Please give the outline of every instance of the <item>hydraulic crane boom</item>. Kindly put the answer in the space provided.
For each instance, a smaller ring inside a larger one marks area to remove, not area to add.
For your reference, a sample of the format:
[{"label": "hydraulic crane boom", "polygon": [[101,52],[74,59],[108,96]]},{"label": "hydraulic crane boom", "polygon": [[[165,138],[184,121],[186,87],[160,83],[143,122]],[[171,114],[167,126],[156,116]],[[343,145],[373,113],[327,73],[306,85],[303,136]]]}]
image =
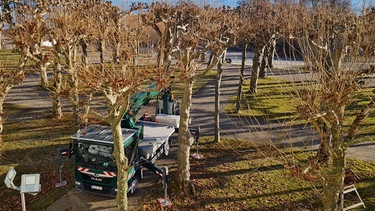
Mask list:
[{"label": "hydraulic crane boom", "polygon": [[[140,92],[131,96],[130,103],[130,108],[125,114],[121,123],[121,127],[126,128],[134,128],[135,126],[135,117],[141,108],[151,100],[155,98],[160,93],[157,91],[153,91],[145,92],[147,91],[143,92]],[[156,89],[155,82],[148,87],[149,90],[154,90]]]},{"label": "hydraulic crane boom", "polygon": [[[172,118],[172,122],[176,122],[172,125],[178,125],[179,121],[177,117],[179,113],[178,111],[179,109],[178,101],[173,99],[173,95],[171,93],[171,87],[169,87],[160,91],[154,91],[157,89],[155,83],[153,83],[146,89],[150,91],[140,92],[131,96],[130,103],[130,108],[125,114],[123,118],[121,123],[121,127],[126,128],[134,128],[136,124],[136,120],[135,117],[141,108],[145,105],[149,103],[152,99],[157,98],[159,94],[162,94],[160,100],[158,99],[158,106],[156,110],[157,115],[161,114],[160,118]],[[161,122],[169,120],[159,120]],[[144,120],[142,117],[140,120]],[[166,123],[171,123],[169,122],[163,122]]]}]

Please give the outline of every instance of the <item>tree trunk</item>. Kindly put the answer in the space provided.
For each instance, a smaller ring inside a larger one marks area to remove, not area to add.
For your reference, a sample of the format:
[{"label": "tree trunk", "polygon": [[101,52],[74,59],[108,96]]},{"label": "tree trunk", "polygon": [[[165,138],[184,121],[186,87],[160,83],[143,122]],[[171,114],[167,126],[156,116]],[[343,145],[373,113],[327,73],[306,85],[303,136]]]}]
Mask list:
[{"label": "tree trunk", "polygon": [[73,117],[75,120],[75,127],[77,130],[80,129],[80,125],[81,119],[80,121],[79,103],[80,99],[79,98],[79,90],[78,83],[79,85],[77,72],[75,69],[73,65],[75,64],[76,47],[71,47],[66,53],[65,51],[65,56],[68,70],[66,71],[69,73],[70,77],[70,87],[71,91],[68,97],[72,103],[72,107]]},{"label": "tree trunk", "polygon": [[[13,86],[15,84],[11,83],[4,83],[4,79],[2,76],[1,78],[2,85],[1,90],[2,90],[0,94],[1,98],[0,96],[0,149],[2,148],[2,144],[1,146],[2,140],[2,136],[3,128],[5,120],[3,117],[4,113],[4,102],[6,98],[6,97]],[[21,70],[21,74],[23,74],[23,70]],[[1,149],[0,151],[0,158],[1,156]],[[10,80],[13,80],[11,77]],[[21,57],[20,61],[22,59]]]},{"label": "tree trunk", "polygon": [[324,210],[339,210],[339,206],[340,192],[341,192],[344,179],[345,171],[345,162],[346,164],[345,155],[345,150],[343,147],[339,147],[334,149],[331,156],[332,160],[332,164],[331,171],[328,172],[324,179],[323,186],[323,192],[322,201]]},{"label": "tree trunk", "polygon": [[[1,146],[2,140],[3,124],[4,124],[5,120],[3,117],[4,112],[3,109],[5,99],[10,90],[12,86],[7,86],[9,87],[3,87],[4,91],[5,89],[4,93],[1,93],[0,104],[0,147],[3,147]],[[0,154],[1,156],[1,152]]]},{"label": "tree trunk", "polygon": [[242,54],[241,67],[239,75],[239,83],[237,95],[236,108],[236,113],[238,113],[240,111],[241,107],[242,96],[244,80],[245,60],[246,62],[246,52],[248,44],[249,43],[245,42],[242,50]]},{"label": "tree trunk", "polygon": [[[222,65],[223,59],[220,59],[217,65],[217,72],[215,88],[215,117],[214,121],[215,127],[215,142],[219,143],[220,141],[220,123],[219,119],[220,115],[220,96],[221,92],[220,89],[223,72]],[[223,55],[224,57],[224,54]]]},{"label": "tree trunk", "polygon": [[225,49],[222,54],[220,58],[220,61],[218,61],[222,63],[222,64],[226,62],[227,49]]},{"label": "tree trunk", "polygon": [[2,142],[2,138],[3,126],[4,121],[3,116],[3,107],[5,99],[6,94],[2,93],[1,92],[1,96],[4,96],[0,98],[0,143]]},{"label": "tree trunk", "polygon": [[128,164],[128,160],[125,154],[124,146],[122,140],[123,140],[122,135],[121,125],[119,121],[115,123],[111,123],[111,128],[113,137],[114,147],[113,157],[115,158],[117,167],[117,192],[116,201],[118,206],[118,210],[123,211],[129,210],[128,209],[128,201],[127,197],[128,183],[127,181],[129,165]]},{"label": "tree trunk", "polygon": [[59,56],[57,54],[55,59],[56,63],[56,66],[54,72],[54,88],[53,99],[52,114],[57,118],[61,118],[62,116],[61,94],[62,82],[62,73],[61,68],[62,70],[61,64],[59,60]]},{"label": "tree trunk", "polygon": [[[41,81],[41,86],[44,88],[48,88],[49,86],[48,82],[47,69],[46,64],[38,64],[40,77]],[[37,62],[40,63],[42,62]]]},{"label": "tree trunk", "polygon": [[264,46],[260,47],[261,46],[256,46],[254,50],[255,55],[254,56],[253,61],[253,65],[251,74],[251,78],[250,82],[249,91],[251,93],[256,93],[257,91],[257,84],[259,75],[260,67],[260,61],[262,60],[264,51]]},{"label": "tree trunk", "polygon": [[327,162],[330,156],[329,145],[329,139],[326,139],[322,140],[321,138],[321,142],[320,144],[315,158],[317,162],[317,163],[322,164]]},{"label": "tree trunk", "polygon": [[86,98],[85,103],[83,107],[84,107],[84,112],[83,117],[81,123],[83,127],[86,127],[88,124],[89,119],[88,117],[90,112],[91,106],[91,102],[93,94],[91,93],[90,92]]},{"label": "tree trunk", "polygon": [[275,52],[276,42],[276,35],[273,35],[271,38],[271,39],[268,46],[269,50],[268,48],[268,54],[266,55],[267,57],[267,63],[269,68],[273,68],[273,64]]},{"label": "tree trunk", "polygon": [[82,55],[81,59],[84,67],[87,68],[88,66],[88,47],[87,43],[83,40],[80,40],[80,44],[82,49]]},{"label": "tree trunk", "polygon": [[330,129],[328,127],[324,122],[319,120],[320,124],[320,142],[318,150],[315,158],[317,162],[317,163],[322,164],[327,162],[330,156],[330,145],[332,136],[331,135],[329,132]]},{"label": "tree trunk", "polygon": [[263,55],[260,60],[261,60],[260,65],[259,74],[259,78],[264,79],[266,78],[266,72],[267,60],[268,50],[269,50],[268,48],[268,44],[266,44],[263,48],[264,50]]},{"label": "tree trunk", "polygon": [[[5,121],[5,119],[3,117],[4,112],[3,108],[6,97],[13,86],[13,83],[10,83],[6,85],[3,82],[3,87],[1,87],[2,90],[0,94],[1,98],[0,96],[0,144],[2,141],[2,139],[3,125]],[[2,82],[5,79],[1,79]],[[11,79],[9,80],[14,80],[12,79]]]},{"label": "tree trunk", "polygon": [[100,40],[99,43],[99,49],[100,63],[102,72],[106,71],[103,69],[105,69],[104,66],[104,56],[105,44],[104,40]]},{"label": "tree trunk", "polygon": [[207,67],[208,67],[212,64],[214,57],[215,56],[211,53],[209,57],[208,64],[207,62]]},{"label": "tree trunk", "polygon": [[186,81],[184,84],[184,91],[182,99],[180,106],[180,124],[178,136],[178,141],[179,145],[178,152],[178,165],[177,174],[179,177],[179,181],[180,186],[185,193],[189,192],[190,176],[190,167],[189,162],[190,152],[190,148],[194,141],[194,139],[191,135],[189,129],[189,125],[191,101],[192,95],[193,81]]},{"label": "tree trunk", "polygon": [[113,53],[113,62],[119,64],[120,62],[120,54],[121,44],[122,43],[118,42],[117,41],[115,51]]},{"label": "tree trunk", "polygon": [[[2,140],[3,124],[4,124],[5,120],[3,117],[4,112],[3,109],[5,99],[7,95],[11,89],[13,85],[9,85],[5,87],[2,87],[3,91],[0,96],[1,96],[0,101],[0,147],[3,147],[1,146]],[[0,151],[0,155],[1,157],[1,153]]]},{"label": "tree trunk", "polygon": [[78,79],[77,72],[73,70],[71,77],[72,94],[71,95],[72,100],[74,103],[72,104],[73,114],[73,118],[75,118],[75,124],[76,129],[78,129],[80,128],[81,118],[80,120],[79,104],[80,98],[79,100],[78,85]]}]

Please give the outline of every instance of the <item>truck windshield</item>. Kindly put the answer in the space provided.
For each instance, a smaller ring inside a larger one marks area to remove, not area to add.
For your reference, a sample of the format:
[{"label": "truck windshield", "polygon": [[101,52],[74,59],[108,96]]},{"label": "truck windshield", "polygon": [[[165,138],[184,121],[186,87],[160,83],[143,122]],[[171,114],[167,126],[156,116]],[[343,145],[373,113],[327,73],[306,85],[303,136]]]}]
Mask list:
[{"label": "truck windshield", "polygon": [[106,170],[115,171],[117,170],[115,161],[113,160],[112,156],[113,150],[113,146],[109,146],[93,144],[85,143],[78,143],[77,145],[76,156],[76,160],[81,166],[89,168],[93,168],[102,170]]}]

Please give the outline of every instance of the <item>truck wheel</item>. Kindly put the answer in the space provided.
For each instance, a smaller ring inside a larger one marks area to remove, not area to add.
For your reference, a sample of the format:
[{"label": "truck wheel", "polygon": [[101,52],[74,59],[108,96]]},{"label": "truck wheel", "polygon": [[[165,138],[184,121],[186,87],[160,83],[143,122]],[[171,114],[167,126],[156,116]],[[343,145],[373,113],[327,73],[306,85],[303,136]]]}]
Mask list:
[{"label": "truck wheel", "polygon": [[164,152],[165,156],[168,156],[169,154],[170,149],[169,140],[167,140],[164,144]]}]

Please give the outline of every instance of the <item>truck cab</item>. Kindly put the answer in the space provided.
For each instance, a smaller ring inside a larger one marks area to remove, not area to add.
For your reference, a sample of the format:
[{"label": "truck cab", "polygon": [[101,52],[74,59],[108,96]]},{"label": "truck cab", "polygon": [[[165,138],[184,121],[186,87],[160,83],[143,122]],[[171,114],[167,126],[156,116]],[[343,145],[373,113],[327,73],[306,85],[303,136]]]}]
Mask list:
[{"label": "truck cab", "polygon": [[[113,196],[116,196],[117,192],[116,183],[117,185],[117,166],[112,156],[114,147],[111,129],[107,126],[95,125],[90,125],[72,136],[75,162],[74,171],[76,188],[86,191]],[[139,140],[137,135],[138,131],[134,129],[130,129],[122,128],[123,138],[123,142],[125,150],[125,154],[129,161],[130,169],[128,173],[128,177],[129,187],[132,187],[135,179],[134,176],[140,167],[135,163],[139,162],[138,149]]]},{"label": "truck cab", "polygon": [[[90,125],[72,136],[73,141],[73,150],[75,161],[74,171],[76,187],[84,191],[112,196],[116,196],[117,192],[117,168],[116,163],[112,156],[114,147],[112,133],[110,127],[99,125]],[[122,128],[123,142],[125,154],[129,161],[128,182],[128,192],[133,193],[137,188],[139,179],[141,179],[142,174],[141,172],[143,167],[148,169],[159,175],[162,171],[153,164],[163,154],[168,155],[169,151],[169,141],[175,130],[174,126],[168,125],[163,125],[150,122],[140,122],[136,123],[135,129]],[[144,132],[141,140],[139,137],[140,129]]]}]

